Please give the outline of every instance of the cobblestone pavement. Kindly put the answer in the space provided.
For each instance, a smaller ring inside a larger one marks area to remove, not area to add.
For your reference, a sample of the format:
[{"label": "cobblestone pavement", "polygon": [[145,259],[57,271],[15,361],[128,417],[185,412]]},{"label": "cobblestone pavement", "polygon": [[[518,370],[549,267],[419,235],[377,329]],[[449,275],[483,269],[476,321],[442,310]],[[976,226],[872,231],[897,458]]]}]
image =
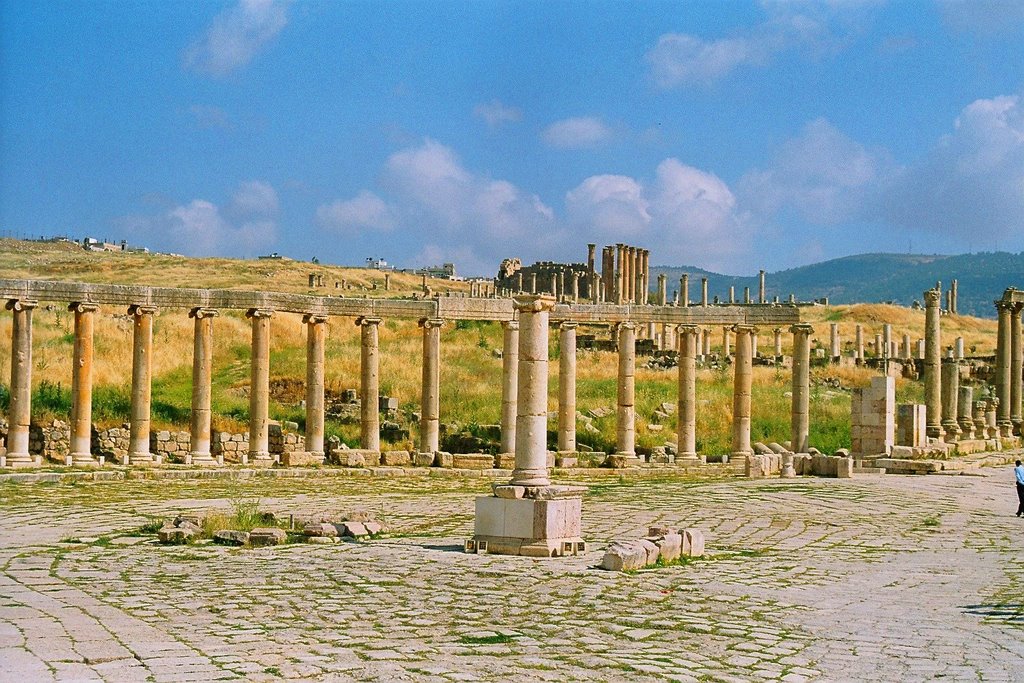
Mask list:
[{"label": "cobblestone pavement", "polygon": [[[472,531],[473,498],[486,489],[483,481],[439,478],[145,481],[67,485],[0,484],[0,681],[290,679],[319,680],[931,680],[1020,680],[1024,651],[1024,520],[1016,519],[1012,472],[1005,466],[971,475],[707,482],[597,478],[584,502],[584,530],[592,549],[583,557],[544,560],[462,554],[461,543]],[[162,547],[137,532],[141,524],[185,510],[229,510],[233,500],[252,499],[280,515],[372,509],[398,532],[391,538],[332,546],[298,544],[252,550],[214,546]],[[609,539],[638,537],[652,523],[702,528],[710,557],[684,565],[619,575],[594,569]]]}]

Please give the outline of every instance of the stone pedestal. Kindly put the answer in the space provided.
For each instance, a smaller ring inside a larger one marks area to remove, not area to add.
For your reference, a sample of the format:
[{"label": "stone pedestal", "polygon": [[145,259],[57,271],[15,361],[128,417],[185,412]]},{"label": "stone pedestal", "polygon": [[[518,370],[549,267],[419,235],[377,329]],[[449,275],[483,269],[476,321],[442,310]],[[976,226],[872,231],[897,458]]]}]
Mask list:
[{"label": "stone pedestal", "polygon": [[516,437],[515,444],[515,465],[510,483],[493,486],[493,495],[477,498],[474,537],[466,542],[466,552],[552,557],[583,552],[586,546],[580,536],[583,487],[556,486],[550,483],[547,444],[548,319],[555,300],[541,296],[523,296],[513,299],[519,318]]}]

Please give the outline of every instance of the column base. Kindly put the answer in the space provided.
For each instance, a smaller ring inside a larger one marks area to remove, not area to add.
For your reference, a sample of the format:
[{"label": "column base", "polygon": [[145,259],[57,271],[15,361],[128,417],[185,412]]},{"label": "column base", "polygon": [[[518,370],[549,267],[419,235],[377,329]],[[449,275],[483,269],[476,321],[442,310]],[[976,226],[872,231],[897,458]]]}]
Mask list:
[{"label": "column base", "polygon": [[546,487],[550,485],[550,480],[548,474],[547,468],[527,469],[522,469],[518,468],[513,470],[511,481],[510,483],[517,486],[532,487]]},{"label": "column base", "polygon": [[147,452],[140,452],[138,453],[130,453],[125,456],[124,465],[137,466],[153,466],[157,464],[151,453]]},{"label": "column base", "polygon": [[1006,422],[1002,422],[997,425],[998,431],[997,436],[1004,438],[1010,438],[1013,434],[1013,426],[1011,422],[1007,421]]},{"label": "column base", "polygon": [[41,465],[41,462],[38,462],[36,457],[26,453],[16,454],[7,453],[3,458],[3,463],[0,467],[14,469],[36,467]]},{"label": "column base", "polygon": [[944,439],[945,433],[941,426],[934,425],[930,425],[926,427],[926,437],[934,439],[941,441]]},{"label": "column base", "polygon": [[1012,418],[1012,426],[1013,424],[1012,433],[1015,435],[1020,436],[1024,435],[1024,419],[1018,418]]},{"label": "column base", "polygon": [[218,465],[217,460],[209,453],[194,453],[188,453],[185,464],[202,467],[213,467]]},{"label": "column base", "polygon": [[780,478],[794,478],[797,476],[795,471],[794,458],[794,453],[783,453],[781,456],[781,465]]},{"label": "column base", "polygon": [[959,427],[959,425],[952,421],[943,424],[946,440],[951,441],[956,441],[960,439],[962,433]]},{"label": "column base", "polygon": [[271,456],[269,452],[255,452],[249,451],[247,459],[249,465],[253,467],[272,467],[275,463],[275,459]]},{"label": "column base", "polygon": [[100,465],[99,461],[93,457],[91,453],[73,453],[69,454],[71,461],[71,465],[77,467],[94,467]]},{"label": "column base", "polygon": [[581,539],[582,487],[547,486],[528,490],[538,498],[506,498],[494,496],[484,496],[476,498],[476,512],[473,538],[465,543],[466,552],[481,554],[485,553],[537,557],[558,557],[586,552],[586,543]]},{"label": "column base", "polygon": [[691,452],[687,453],[680,453],[675,456],[675,464],[682,467],[703,465],[706,462],[704,457],[699,455],[695,452]]}]

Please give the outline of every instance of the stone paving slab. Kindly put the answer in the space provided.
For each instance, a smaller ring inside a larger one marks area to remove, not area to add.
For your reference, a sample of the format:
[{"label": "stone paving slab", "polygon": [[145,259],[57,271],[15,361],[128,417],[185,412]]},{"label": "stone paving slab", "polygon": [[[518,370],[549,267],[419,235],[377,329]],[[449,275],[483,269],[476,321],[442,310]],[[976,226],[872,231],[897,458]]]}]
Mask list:
[{"label": "stone paving slab", "polygon": [[[590,550],[577,558],[543,559],[463,554],[462,542],[473,533],[473,499],[487,490],[490,481],[476,477],[353,477],[138,481],[0,485],[0,680],[434,680],[721,680],[1017,680],[1024,656],[1024,520],[1016,518],[1012,472],[1003,466],[958,476],[928,477],[861,476],[853,479],[737,480],[702,482],[669,477],[638,480],[595,478],[584,501],[584,534]],[[141,525],[185,511],[227,511],[240,500],[255,500],[282,518],[367,509],[382,518],[396,534],[370,542],[243,549],[209,545],[162,547],[137,534]],[[639,537],[651,525],[697,527],[705,532],[709,558],[630,574],[595,569],[611,539]]]}]

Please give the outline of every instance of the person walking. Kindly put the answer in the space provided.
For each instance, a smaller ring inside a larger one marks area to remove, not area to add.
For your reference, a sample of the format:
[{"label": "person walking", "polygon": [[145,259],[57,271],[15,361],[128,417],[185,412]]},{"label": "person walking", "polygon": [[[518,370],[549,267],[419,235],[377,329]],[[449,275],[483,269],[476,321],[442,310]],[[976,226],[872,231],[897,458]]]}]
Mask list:
[{"label": "person walking", "polygon": [[1021,517],[1024,513],[1024,465],[1022,465],[1022,461],[1018,459],[1015,466],[1014,470],[1016,481],[1016,488],[1019,504],[1016,516]]}]

